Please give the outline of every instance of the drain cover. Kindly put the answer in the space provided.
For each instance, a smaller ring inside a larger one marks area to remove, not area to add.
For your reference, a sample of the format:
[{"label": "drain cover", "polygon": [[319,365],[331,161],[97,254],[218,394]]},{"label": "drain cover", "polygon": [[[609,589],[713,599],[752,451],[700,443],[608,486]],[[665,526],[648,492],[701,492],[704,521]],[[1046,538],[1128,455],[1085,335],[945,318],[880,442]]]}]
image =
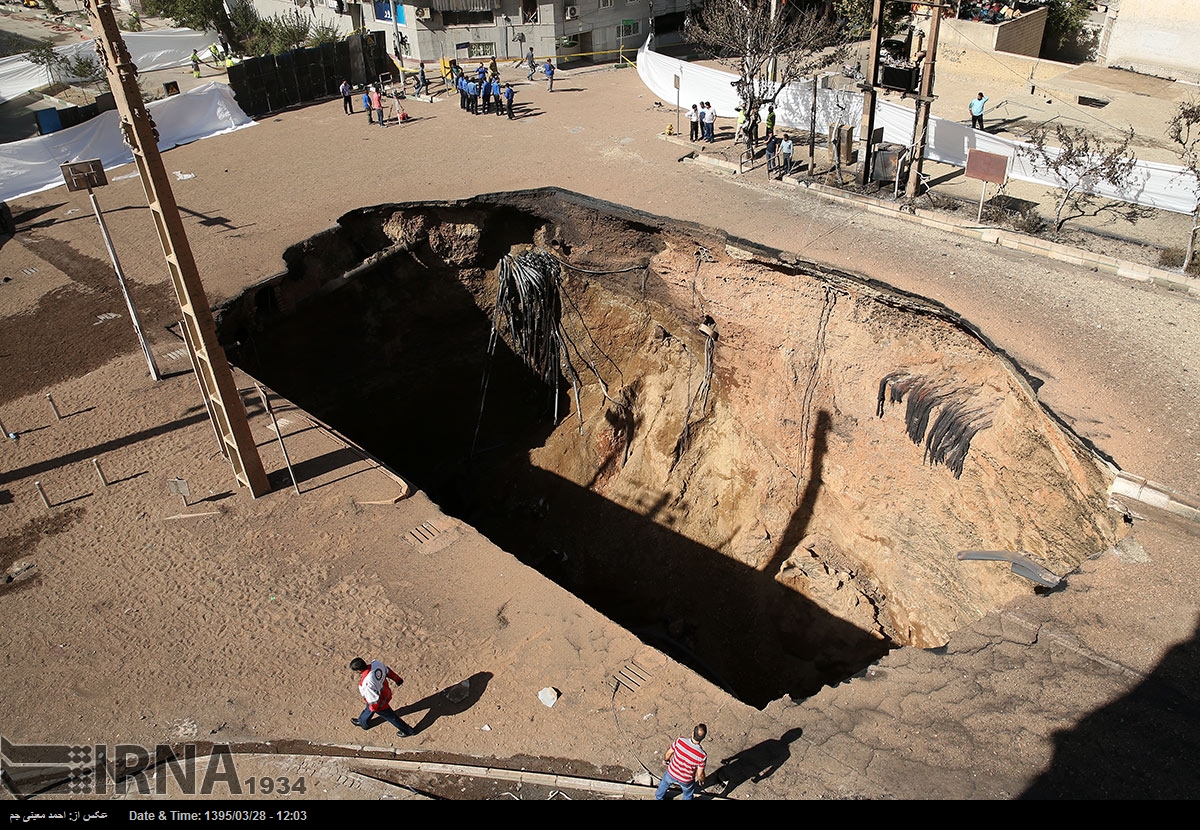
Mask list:
[{"label": "drain cover", "polygon": [[635,692],[651,679],[651,674],[646,670],[634,662],[629,662],[620,670],[612,676],[608,683],[615,693],[623,687],[631,692]]}]

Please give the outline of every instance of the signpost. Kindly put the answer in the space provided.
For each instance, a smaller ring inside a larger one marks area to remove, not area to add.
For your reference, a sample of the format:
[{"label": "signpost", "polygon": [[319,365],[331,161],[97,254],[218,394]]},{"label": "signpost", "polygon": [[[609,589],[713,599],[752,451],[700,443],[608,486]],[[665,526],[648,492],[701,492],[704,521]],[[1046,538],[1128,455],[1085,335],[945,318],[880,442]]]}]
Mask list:
[{"label": "signpost", "polygon": [[150,347],[143,333],[139,316],[133,302],[119,261],[99,205],[92,189],[108,185],[102,162],[97,159],[59,165],[69,191],[86,190],[100,227],[106,248],[109,254],[137,336],[147,361],[150,375],[155,382],[162,379]]},{"label": "signpost", "polygon": [[676,135],[680,134],[680,93],[681,81],[680,74],[674,74],[674,85],[677,95],[677,112]]},{"label": "signpost", "polygon": [[969,150],[965,175],[969,178],[981,180],[982,187],[977,218],[977,223],[982,221],[982,209],[986,192],[986,186],[989,182],[1001,185],[1005,184],[1009,159],[1008,155],[996,154],[972,149]]}]

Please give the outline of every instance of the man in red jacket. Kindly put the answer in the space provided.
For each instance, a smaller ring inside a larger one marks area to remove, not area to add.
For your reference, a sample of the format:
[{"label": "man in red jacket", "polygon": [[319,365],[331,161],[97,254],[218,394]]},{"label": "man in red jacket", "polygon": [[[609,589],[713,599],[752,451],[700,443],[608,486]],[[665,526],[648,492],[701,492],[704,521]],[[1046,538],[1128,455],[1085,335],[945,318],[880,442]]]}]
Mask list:
[{"label": "man in red jacket", "polygon": [[388,680],[394,681],[398,685],[403,684],[403,679],[387,667],[382,661],[374,660],[368,665],[362,658],[356,657],[349,666],[358,679],[358,689],[367,706],[357,718],[351,718],[352,724],[365,730],[370,728],[372,713],[393,724],[397,729],[397,735],[401,737],[409,737],[415,734],[415,730],[404,722],[389,706],[392,693]]}]

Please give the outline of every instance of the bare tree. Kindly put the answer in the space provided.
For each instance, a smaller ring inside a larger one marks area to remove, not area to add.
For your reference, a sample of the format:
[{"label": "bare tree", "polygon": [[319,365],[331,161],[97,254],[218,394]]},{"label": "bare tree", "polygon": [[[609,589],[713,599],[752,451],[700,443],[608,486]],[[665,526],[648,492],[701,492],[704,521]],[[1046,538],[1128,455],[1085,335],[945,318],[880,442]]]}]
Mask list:
[{"label": "bare tree", "polygon": [[1110,144],[1085,129],[1055,124],[1052,130],[1043,125],[1033,130],[1028,137],[1028,144],[1018,150],[1019,155],[1027,159],[1041,172],[1048,174],[1056,184],[1058,193],[1054,219],[1054,234],[1058,235],[1068,220],[1108,213],[1133,223],[1152,214],[1152,209],[1140,206],[1130,200],[1102,197],[1095,192],[1098,187],[1106,186],[1120,195],[1132,191],[1141,183],[1136,168],[1136,158],[1130,149],[1134,134],[1131,127],[1117,143]]},{"label": "bare tree", "polygon": [[1190,179],[1190,185],[1198,202],[1192,213],[1192,224],[1182,268],[1185,272],[1189,267],[1194,253],[1196,233],[1200,226],[1200,102],[1194,100],[1180,103],[1178,110],[1169,123],[1167,133],[1174,145],[1174,149],[1183,164],[1183,175]]},{"label": "bare tree", "polygon": [[736,85],[745,107],[750,110],[774,103],[781,91],[791,83],[808,77],[818,69],[840,59],[840,51],[829,49],[839,44],[838,27],[819,8],[803,10],[771,0],[707,0],[698,13],[689,18],[685,33],[693,42],[711,52],[720,63],[736,71],[741,76]]}]

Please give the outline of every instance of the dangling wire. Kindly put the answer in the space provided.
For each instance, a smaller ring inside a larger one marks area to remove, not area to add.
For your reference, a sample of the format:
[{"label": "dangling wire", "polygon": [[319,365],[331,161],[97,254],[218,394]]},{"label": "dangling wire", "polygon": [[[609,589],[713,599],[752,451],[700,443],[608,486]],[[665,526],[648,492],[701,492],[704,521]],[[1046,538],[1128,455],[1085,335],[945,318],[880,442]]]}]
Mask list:
[{"label": "dangling wire", "polygon": [[573,338],[563,325],[562,314],[564,296],[577,317],[588,342],[621,374],[616,364],[596,343],[576,305],[563,290],[559,259],[545,250],[531,250],[518,255],[502,257],[497,268],[498,287],[480,392],[481,400],[471,451],[473,457],[479,435],[495,350],[501,336],[534,374],[549,388],[552,401],[554,422],[558,423],[559,387],[563,376],[571,383],[581,436],[585,426],[578,392],[582,382],[576,364],[586,367],[597,380],[604,398],[623,413],[627,406],[612,398],[607,385],[595,363]]}]

